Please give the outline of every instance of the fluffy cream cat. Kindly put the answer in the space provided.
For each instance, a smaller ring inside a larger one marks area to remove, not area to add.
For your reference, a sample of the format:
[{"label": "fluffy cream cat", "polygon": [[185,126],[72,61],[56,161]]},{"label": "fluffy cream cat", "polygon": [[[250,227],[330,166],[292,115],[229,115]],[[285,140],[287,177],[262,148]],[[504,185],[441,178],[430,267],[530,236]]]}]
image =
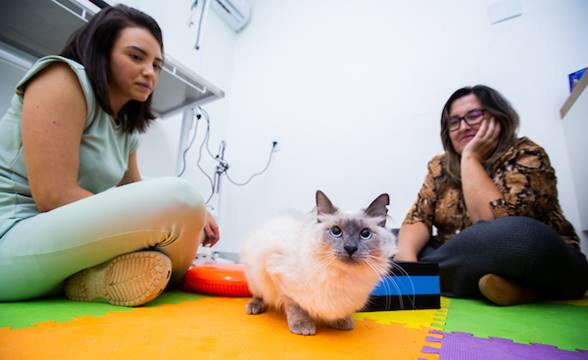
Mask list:
[{"label": "fluffy cream cat", "polygon": [[306,336],[315,334],[317,321],[342,330],[351,330],[354,326],[351,314],[364,306],[372,290],[378,282],[389,271],[389,263],[395,249],[393,233],[384,228],[389,200],[388,194],[381,194],[366,208],[354,213],[340,212],[322,191],[316,191],[316,209],[303,220],[291,216],[277,218],[260,227],[247,241],[241,252],[241,260],[245,264],[248,283],[253,297],[246,307],[247,314],[260,314],[269,306],[285,311],[290,332]]}]

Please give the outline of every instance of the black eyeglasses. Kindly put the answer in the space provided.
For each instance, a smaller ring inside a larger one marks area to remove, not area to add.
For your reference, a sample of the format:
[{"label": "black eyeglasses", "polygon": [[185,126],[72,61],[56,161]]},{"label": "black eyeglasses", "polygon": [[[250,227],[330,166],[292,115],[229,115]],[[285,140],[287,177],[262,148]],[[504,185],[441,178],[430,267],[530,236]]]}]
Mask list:
[{"label": "black eyeglasses", "polygon": [[447,119],[447,123],[449,131],[457,131],[459,128],[462,120],[465,121],[468,126],[478,125],[483,119],[484,112],[488,111],[484,109],[472,109],[466,113],[463,117],[454,116]]}]

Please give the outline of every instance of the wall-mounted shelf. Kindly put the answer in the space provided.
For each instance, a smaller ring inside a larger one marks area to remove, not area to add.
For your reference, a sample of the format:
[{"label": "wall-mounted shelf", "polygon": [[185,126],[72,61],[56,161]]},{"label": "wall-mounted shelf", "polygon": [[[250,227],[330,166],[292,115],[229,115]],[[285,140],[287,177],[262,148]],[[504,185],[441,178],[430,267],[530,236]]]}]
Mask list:
[{"label": "wall-mounted shelf", "polygon": [[[51,54],[58,54],[61,50],[69,36],[72,33],[86,22],[96,13],[98,8],[85,5],[75,0],[2,0],[0,4],[0,41],[36,58]],[[166,53],[165,58],[165,63],[158,86],[155,92],[152,107],[158,115],[164,116],[190,105],[203,104],[224,97],[224,92],[201,77],[183,66]]]}]

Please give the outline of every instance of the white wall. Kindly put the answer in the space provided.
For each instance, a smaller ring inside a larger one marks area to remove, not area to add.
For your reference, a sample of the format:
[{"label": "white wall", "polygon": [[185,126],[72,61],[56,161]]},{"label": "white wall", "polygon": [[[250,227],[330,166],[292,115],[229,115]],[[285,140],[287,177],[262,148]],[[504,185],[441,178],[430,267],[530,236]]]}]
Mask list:
[{"label": "white wall", "polygon": [[521,135],[527,135],[546,148],[558,175],[561,204],[567,217],[577,226],[578,217],[559,109],[568,95],[567,74],[587,65],[588,47],[585,37],[588,32],[588,3],[584,0],[522,0],[523,16],[495,25],[488,24],[487,8],[491,1],[451,0],[446,1],[418,0],[407,2],[377,0],[351,1],[329,0],[253,0],[253,21],[238,37],[235,47],[230,92],[227,158],[231,163],[230,175],[241,179],[263,166],[271,139],[279,137],[281,148],[268,172],[245,187],[235,187],[225,182],[221,219],[223,238],[218,249],[236,251],[256,223],[275,212],[286,209],[311,210],[316,189],[323,189],[336,204],[348,208],[365,207],[380,192],[389,192],[392,200],[390,211],[394,225],[399,225],[414,199],[426,172],[426,161],[441,150],[438,133],[440,109],[448,96],[460,86],[482,83],[497,88],[511,101],[522,117]]},{"label": "white wall", "polygon": [[[328,0],[252,0],[253,16],[250,24],[241,34],[235,34],[211,11],[207,20],[201,52],[194,50],[195,28],[187,26],[191,0],[181,0],[168,7],[157,1],[126,0],[127,4],[135,6],[155,17],[163,29],[166,52],[226,92],[227,98],[204,106],[212,116],[211,150],[215,153],[220,139],[228,140],[227,157],[231,166],[229,174],[237,180],[243,180],[264,166],[272,139],[279,139],[281,150],[275,156],[269,171],[244,187],[236,187],[224,179],[220,217],[223,239],[217,248],[227,251],[238,251],[244,238],[258,222],[276,212],[290,209],[311,210],[315,189],[324,189],[336,204],[349,208],[364,207],[380,192],[389,192],[393,201],[389,211],[397,227],[415,197],[425,174],[427,160],[441,149],[438,137],[438,122],[441,106],[452,91],[462,86],[483,83],[499,89],[514,105],[522,117],[521,135],[527,135],[546,148],[559,177],[560,201],[568,218],[578,227],[578,212],[558,110],[568,95],[566,74],[587,65],[588,47],[580,35],[588,33],[588,2],[581,0],[522,0],[523,16],[495,25],[488,24],[487,8],[493,1],[454,0],[443,2],[417,0],[409,3],[369,0],[359,2]],[[175,174],[181,114],[156,122],[144,137],[139,157],[143,174],[147,177]],[[185,176],[200,188],[205,198],[209,195],[209,182],[195,167],[198,148],[205,125],[201,123],[199,136],[188,156],[188,165]],[[211,175],[215,164],[204,156],[203,166]]]},{"label": "white wall", "polygon": [[586,186],[586,179],[588,179],[588,157],[586,137],[588,133],[588,89],[580,84],[577,84],[578,91],[583,90],[577,98],[565,116],[563,122],[569,161],[578,205],[580,229],[588,231],[588,186]]}]

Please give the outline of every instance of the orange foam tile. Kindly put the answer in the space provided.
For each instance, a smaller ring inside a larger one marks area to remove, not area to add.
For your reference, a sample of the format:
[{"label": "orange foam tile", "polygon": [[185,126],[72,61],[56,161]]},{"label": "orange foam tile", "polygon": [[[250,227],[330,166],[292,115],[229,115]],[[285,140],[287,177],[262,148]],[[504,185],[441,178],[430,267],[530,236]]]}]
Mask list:
[{"label": "orange foam tile", "polygon": [[340,331],[320,326],[315,336],[305,337],[292,334],[288,331],[285,319],[282,315],[272,312],[254,316],[245,314],[244,308],[248,299],[208,298],[197,302],[188,302],[151,308],[138,308],[130,312],[117,312],[98,317],[85,317],[62,323],[47,322],[28,328],[0,331],[0,359],[81,359],[97,358],[104,359],[138,358],[145,359],[167,358],[246,359],[355,359],[359,358],[376,359],[414,359],[419,357],[427,335],[428,330],[409,328],[395,323],[386,325],[370,320],[358,320],[353,331]]}]

